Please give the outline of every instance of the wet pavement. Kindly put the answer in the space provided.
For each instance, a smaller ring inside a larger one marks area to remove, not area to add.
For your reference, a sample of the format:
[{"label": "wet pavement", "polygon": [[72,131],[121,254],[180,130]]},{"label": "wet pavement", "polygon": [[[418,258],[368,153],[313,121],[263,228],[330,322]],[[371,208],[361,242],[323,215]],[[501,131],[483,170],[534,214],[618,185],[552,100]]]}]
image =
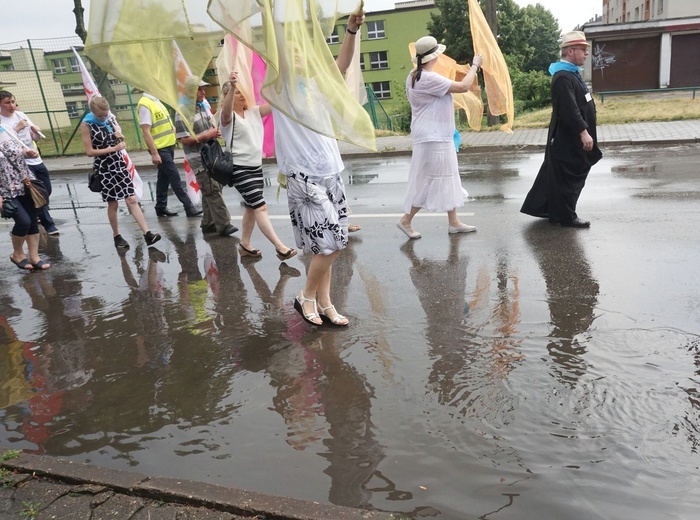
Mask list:
[{"label": "wet pavement", "polygon": [[[563,229],[517,212],[542,160],[542,153],[512,149],[460,155],[460,172],[470,196],[462,220],[479,228],[474,235],[447,235],[445,215],[419,214],[414,223],[424,238],[410,242],[395,228],[406,186],[409,157],[347,158],[346,181],[354,222],[363,226],[334,266],[334,303],[352,321],[348,330],[310,329],[291,306],[293,295],[301,289],[304,256],[280,265],[271,246],[256,232],[254,245],[263,251],[263,260],[251,263],[237,258],[237,238],[202,237],[196,218],[155,219],[150,189],[143,203],[149,223],[165,237],[155,248],[145,249],[137,228],[122,209],[120,220],[131,249],[123,256],[114,251],[103,205],[80,176],[56,173],[52,204],[62,235],[42,238],[43,253],[54,265],[47,273],[23,274],[7,262],[0,285],[0,307],[4,336],[0,346],[0,446],[155,477],[181,479],[412,518],[639,518],[694,518],[699,508],[700,334],[699,148],[696,144],[613,146],[593,169],[578,205],[580,215],[594,223],[589,230]],[[266,197],[280,238],[292,243],[284,192],[277,202],[274,165],[266,165]],[[236,224],[241,201],[233,190],[225,191]],[[143,178],[152,187],[154,174],[144,169]]]}]

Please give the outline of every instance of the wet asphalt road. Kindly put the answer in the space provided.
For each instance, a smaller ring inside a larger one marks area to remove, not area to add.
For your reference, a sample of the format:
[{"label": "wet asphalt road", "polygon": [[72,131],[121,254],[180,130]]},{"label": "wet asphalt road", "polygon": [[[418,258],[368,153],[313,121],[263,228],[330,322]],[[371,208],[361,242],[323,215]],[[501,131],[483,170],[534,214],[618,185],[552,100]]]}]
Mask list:
[{"label": "wet asphalt road", "polygon": [[[82,176],[56,176],[52,205],[62,235],[43,241],[43,252],[54,265],[47,273],[25,274],[7,264],[0,286],[0,309],[6,323],[4,370],[8,376],[0,404],[0,444],[152,475],[180,477],[268,493],[421,517],[460,518],[692,518],[698,509],[700,404],[700,239],[700,150],[695,144],[672,147],[612,148],[592,171],[578,205],[580,217],[593,221],[589,230],[563,228],[519,214],[519,207],[542,162],[542,153],[506,152],[460,155],[460,173],[471,200],[461,210],[464,222],[478,226],[477,234],[449,236],[445,215],[421,215],[413,222],[424,238],[410,242],[396,228],[407,180],[408,157],[347,160],[346,181],[354,222],[363,226],[334,267],[334,300],[352,322],[348,330],[310,330],[291,309],[292,296],[301,288],[302,256],[281,267],[271,246],[257,233],[254,243],[265,255],[258,263],[241,262],[236,253],[237,238],[203,238],[195,218],[156,219],[148,192],[143,203],[147,219],[165,238],[148,252],[128,214],[121,213],[122,233],[132,246],[125,256],[116,254],[100,197],[88,191]],[[278,203],[272,165],[266,196],[278,235],[292,245],[284,191]],[[237,193],[225,191],[235,224],[240,213]],[[145,182],[154,182],[153,173],[142,172]]]}]

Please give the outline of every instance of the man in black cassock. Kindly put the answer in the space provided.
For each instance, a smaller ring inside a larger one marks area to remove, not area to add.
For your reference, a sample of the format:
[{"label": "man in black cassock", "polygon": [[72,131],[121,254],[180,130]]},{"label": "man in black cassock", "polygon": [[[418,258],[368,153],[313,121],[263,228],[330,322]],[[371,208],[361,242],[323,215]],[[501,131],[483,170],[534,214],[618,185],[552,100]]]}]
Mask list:
[{"label": "man in black cassock", "polygon": [[589,53],[590,44],[586,40],[584,33],[577,30],[564,34],[561,45],[561,61],[551,64],[549,70],[553,77],[551,86],[552,112],[544,160],[536,179],[523,204],[521,212],[535,217],[548,218],[551,223],[557,223],[567,227],[586,228],[590,226],[590,222],[579,218],[576,212],[576,205],[591,167],[603,157],[596,143],[596,107],[591,95],[579,72]]}]

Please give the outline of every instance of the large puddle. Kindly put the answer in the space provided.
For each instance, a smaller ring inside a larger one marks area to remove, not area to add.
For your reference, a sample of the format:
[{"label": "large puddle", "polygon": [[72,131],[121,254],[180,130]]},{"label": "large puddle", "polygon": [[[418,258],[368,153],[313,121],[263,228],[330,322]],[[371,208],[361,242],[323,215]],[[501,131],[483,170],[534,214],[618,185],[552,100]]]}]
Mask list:
[{"label": "large puddle", "polygon": [[[22,274],[7,261],[0,282],[0,440],[2,446],[155,475],[193,479],[262,492],[389,512],[408,517],[519,519],[695,518],[700,507],[700,294],[697,148],[613,150],[592,172],[578,208],[594,224],[590,230],[565,229],[524,217],[517,212],[542,158],[541,154],[478,155],[462,158],[460,170],[472,198],[462,219],[480,227],[476,235],[447,236],[445,216],[416,218],[423,239],[407,243],[394,226],[406,187],[407,158],[348,161],[348,192],[356,222],[363,226],[334,266],[334,302],[353,322],[347,330],[310,329],[292,307],[292,297],[302,287],[303,256],[282,265],[257,231],[254,239],[265,258],[252,264],[237,257],[235,238],[203,238],[196,219],[155,219],[151,202],[143,202],[148,220],[165,238],[154,248],[144,249],[137,229],[123,212],[119,219],[131,249],[121,256],[114,250],[104,208],[78,178],[57,177],[53,207],[62,235],[42,239],[42,250],[53,266],[47,273]],[[273,183],[265,192],[279,235],[291,244],[291,229]],[[232,214],[241,215],[235,193],[226,192]],[[0,225],[9,252],[9,222]]]}]

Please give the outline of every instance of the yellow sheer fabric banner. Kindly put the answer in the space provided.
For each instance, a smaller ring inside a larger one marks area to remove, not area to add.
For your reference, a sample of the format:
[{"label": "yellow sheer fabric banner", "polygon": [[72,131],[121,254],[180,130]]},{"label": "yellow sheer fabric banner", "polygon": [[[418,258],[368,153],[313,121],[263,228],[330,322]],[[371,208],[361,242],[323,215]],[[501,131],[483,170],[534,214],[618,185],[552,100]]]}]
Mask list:
[{"label": "yellow sheer fabric banner", "polygon": [[[455,110],[464,110],[470,127],[476,131],[480,131],[484,107],[481,98],[481,90],[476,80],[475,80],[469,92],[464,93],[457,93],[453,94],[453,102]],[[438,56],[436,64],[433,67],[432,71],[454,81],[461,81],[467,73],[470,67],[467,65],[460,65],[453,59],[443,53]],[[412,57],[415,57],[415,42],[409,43],[409,51]]]},{"label": "yellow sheer fabric banner", "polygon": [[191,122],[194,116],[195,101],[198,83],[216,52],[217,46],[224,34],[220,27],[206,15],[207,0],[92,0],[85,53],[103,69],[128,84],[150,93],[179,112],[185,120]]},{"label": "yellow sheer fabric banner", "polygon": [[507,122],[499,129],[511,134],[514,117],[514,106],[512,85],[508,69],[501,51],[479,5],[478,0],[468,0],[469,10],[469,18],[475,54],[481,54],[483,58],[482,68],[489,110],[494,115],[507,115]]},{"label": "yellow sheer fabric banner", "polygon": [[376,150],[374,129],[368,114],[350,92],[325,40],[332,32],[338,17],[356,11],[359,5],[359,0],[210,0],[208,11],[211,18],[242,42],[256,51],[268,64],[262,95],[277,109],[292,119],[318,133],[358,145],[371,150]]}]

